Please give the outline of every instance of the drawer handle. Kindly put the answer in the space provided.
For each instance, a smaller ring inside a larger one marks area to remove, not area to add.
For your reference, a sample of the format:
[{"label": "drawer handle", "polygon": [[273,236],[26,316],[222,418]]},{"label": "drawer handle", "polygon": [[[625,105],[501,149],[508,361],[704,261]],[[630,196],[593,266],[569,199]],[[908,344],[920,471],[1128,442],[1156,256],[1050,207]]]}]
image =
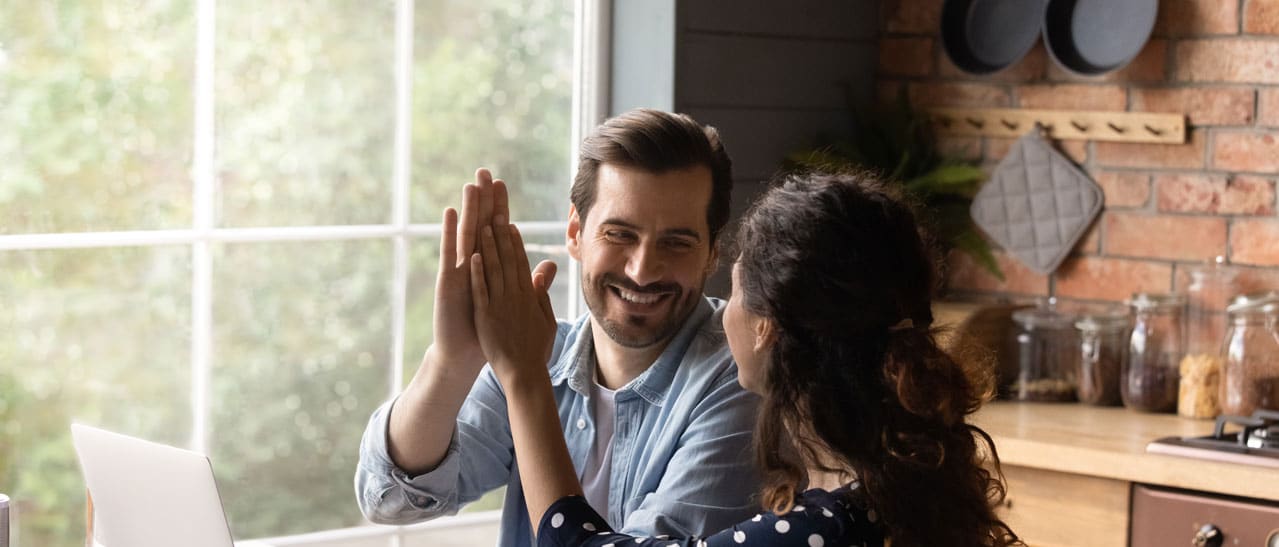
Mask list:
[{"label": "drawer handle", "polygon": [[1195,547],[1222,547],[1224,536],[1220,529],[1213,524],[1209,523],[1202,526],[1195,535],[1192,544]]}]

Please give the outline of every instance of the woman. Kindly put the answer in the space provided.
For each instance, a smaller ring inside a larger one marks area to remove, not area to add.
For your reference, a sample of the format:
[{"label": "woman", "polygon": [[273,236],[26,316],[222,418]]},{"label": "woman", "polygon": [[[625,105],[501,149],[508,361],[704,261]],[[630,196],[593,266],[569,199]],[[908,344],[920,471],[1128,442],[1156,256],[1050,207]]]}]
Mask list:
[{"label": "woman", "polygon": [[[835,545],[954,546],[998,546],[1020,544],[1018,537],[993,512],[1005,493],[995,448],[987,433],[964,421],[990,393],[990,377],[964,368],[936,345],[930,325],[934,266],[913,214],[896,191],[862,174],[805,174],[787,176],[752,208],[740,226],[737,243],[741,250],[733,269],[733,291],[722,321],[743,387],[763,395],[756,444],[764,481],[760,489],[765,513],[705,538],[635,538],[616,533],[586,504],[564,444],[545,364],[556,326],[545,290],[554,272],[541,265],[531,279],[517,229],[507,226],[486,230],[471,265],[476,322],[482,345],[507,395],[513,437],[532,523],[540,545],[792,545],[813,547]],[[981,466],[986,454],[994,473]]]}]

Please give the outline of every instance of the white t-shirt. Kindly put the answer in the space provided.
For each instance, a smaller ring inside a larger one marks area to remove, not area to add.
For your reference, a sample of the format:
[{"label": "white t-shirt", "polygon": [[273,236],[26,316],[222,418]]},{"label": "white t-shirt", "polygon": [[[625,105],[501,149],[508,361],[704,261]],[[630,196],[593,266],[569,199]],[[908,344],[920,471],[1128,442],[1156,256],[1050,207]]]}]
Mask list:
[{"label": "white t-shirt", "polygon": [[607,520],[609,513],[609,492],[611,468],[611,458],[616,419],[615,402],[616,392],[600,386],[596,380],[591,385],[590,401],[593,420],[595,424],[595,438],[592,449],[584,465],[581,484],[586,499],[590,506]]}]

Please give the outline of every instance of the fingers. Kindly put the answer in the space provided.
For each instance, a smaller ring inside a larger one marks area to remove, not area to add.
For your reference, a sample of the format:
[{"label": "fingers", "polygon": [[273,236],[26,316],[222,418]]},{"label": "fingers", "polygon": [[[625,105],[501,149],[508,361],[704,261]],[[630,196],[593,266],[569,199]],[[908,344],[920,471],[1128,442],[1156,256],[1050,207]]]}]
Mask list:
[{"label": "fingers", "polygon": [[458,223],[458,218],[457,211],[452,208],[446,208],[443,214],[442,225],[442,236],[440,254],[439,270],[442,271],[455,268],[458,262],[457,249],[457,234],[455,233]]},{"label": "fingers", "polygon": [[493,181],[493,196],[494,200],[493,219],[493,224],[497,226],[508,224],[511,218],[509,208],[509,198],[507,186],[501,179]]},{"label": "fingers", "polygon": [[549,294],[549,289],[557,272],[557,267],[555,263],[549,260],[544,260],[538,264],[537,268],[532,275],[533,284],[537,291],[539,301],[539,305],[545,318],[551,322],[555,322],[555,317],[553,308]]},{"label": "fingers", "polygon": [[481,229],[480,252],[484,266],[485,275],[489,296],[493,298],[501,298],[507,291],[503,271],[503,267],[497,246],[497,242],[494,235],[494,230],[492,226],[485,226]]},{"label": "fingers", "polygon": [[455,265],[460,266],[470,259],[470,255],[477,251],[476,245],[479,225],[477,219],[479,204],[479,188],[474,184],[466,184],[463,189],[463,203],[459,223],[457,227],[457,239]]},{"label": "fingers", "polygon": [[517,270],[518,282],[522,290],[527,291],[533,289],[532,284],[527,251],[517,226],[512,224],[510,227],[512,242],[515,252],[514,265]]},{"label": "fingers", "polygon": [[[522,244],[517,248],[514,242],[512,233],[516,230],[514,225],[493,226],[497,245],[498,255],[502,268],[505,292],[512,293],[521,288],[527,287],[527,283],[521,283],[522,279],[527,278],[528,267],[521,269],[518,255],[524,255],[524,250]],[[527,263],[526,259],[522,262]]]},{"label": "fingers", "polygon": [[494,206],[494,193],[493,180],[490,172],[486,169],[481,168],[476,171],[476,184],[478,188],[478,197],[477,226],[484,226],[492,224],[493,220]]},{"label": "fingers", "polygon": [[476,318],[485,317],[489,300],[488,288],[486,281],[483,261],[480,253],[476,253],[469,256],[470,264],[471,290],[473,307],[473,311]]}]

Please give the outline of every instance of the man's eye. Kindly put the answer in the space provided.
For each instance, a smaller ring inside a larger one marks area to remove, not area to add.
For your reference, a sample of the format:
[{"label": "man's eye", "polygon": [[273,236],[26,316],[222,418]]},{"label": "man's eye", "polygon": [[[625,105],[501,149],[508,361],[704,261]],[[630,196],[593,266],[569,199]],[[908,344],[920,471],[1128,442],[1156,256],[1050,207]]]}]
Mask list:
[{"label": "man's eye", "polygon": [[635,239],[632,233],[614,230],[605,231],[605,237],[611,241],[618,242],[626,242]]},{"label": "man's eye", "polygon": [[693,243],[683,239],[673,239],[671,240],[667,240],[666,245],[668,248],[681,251],[691,249],[694,247]]}]

